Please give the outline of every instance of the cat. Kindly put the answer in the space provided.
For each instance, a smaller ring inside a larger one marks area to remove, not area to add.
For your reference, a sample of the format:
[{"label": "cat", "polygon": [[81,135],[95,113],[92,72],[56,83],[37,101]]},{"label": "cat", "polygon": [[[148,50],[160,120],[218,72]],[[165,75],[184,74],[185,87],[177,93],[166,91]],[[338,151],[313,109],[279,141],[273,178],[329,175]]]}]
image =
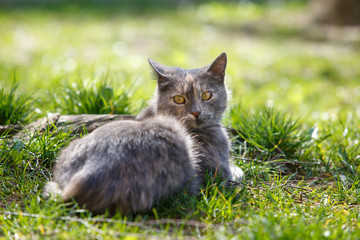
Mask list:
[{"label": "cat", "polygon": [[119,209],[123,214],[135,213],[150,209],[159,200],[179,191],[185,190],[194,195],[200,192],[200,185],[206,180],[206,175],[219,176],[224,180],[234,180],[239,181],[244,177],[241,169],[230,163],[229,158],[230,143],[225,130],[220,124],[221,118],[227,104],[227,93],[224,82],[225,70],[227,62],[227,55],[223,52],[211,65],[198,69],[187,70],[175,67],[167,67],[148,58],[150,65],[153,69],[158,83],[156,92],[149,104],[134,120],[118,121],[106,124],[88,135],[73,142],[61,152],[54,169],[54,180],[47,183],[44,189],[44,195],[60,195],[65,202],[74,198],[78,203],[93,212],[103,212],[107,209]]},{"label": "cat", "polygon": [[226,132],[220,123],[223,114],[227,106],[227,92],[224,81],[227,62],[227,57],[226,53],[221,53],[210,65],[199,69],[192,69],[188,70],[175,67],[170,67],[162,65],[150,59],[148,59],[158,83],[157,91],[154,96],[149,102],[149,106],[145,109],[137,116],[136,120],[143,120],[158,114],[165,114],[173,116],[180,120],[185,126],[194,139],[195,147],[198,151],[197,164],[197,171],[200,181],[204,183],[206,174],[217,175],[221,175],[223,180],[241,181],[244,176],[243,170],[229,161],[230,143]]}]

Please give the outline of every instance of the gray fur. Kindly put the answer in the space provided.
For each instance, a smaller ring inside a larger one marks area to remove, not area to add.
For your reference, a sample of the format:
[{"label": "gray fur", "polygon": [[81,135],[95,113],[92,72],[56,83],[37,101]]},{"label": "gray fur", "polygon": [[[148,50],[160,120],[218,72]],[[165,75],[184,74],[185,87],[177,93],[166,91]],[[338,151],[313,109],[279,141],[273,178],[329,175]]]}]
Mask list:
[{"label": "gray fur", "polygon": [[[227,100],[227,93],[224,81],[227,58],[226,54],[222,53],[211,65],[198,69],[192,69],[188,70],[175,67],[168,67],[160,64],[150,59],[149,62],[153,69],[158,82],[158,87],[154,98],[149,102],[149,106],[138,115],[137,119],[142,120],[158,114],[167,114],[175,117],[181,121],[187,127],[188,131],[192,136],[198,153],[197,162],[197,169],[199,177],[203,180],[206,173],[211,173],[214,175],[221,175],[224,180],[230,179],[238,181],[242,179],[244,174],[240,168],[229,162],[229,153],[230,143],[227,135],[224,129],[220,124],[221,118],[226,108]],[[182,95],[187,101],[183,104],[179,104],[175,103],[173,98],[177,95]],[[213,94],[209,100],[205,101],[201,100],[201,94],[206,91],[211,91]],[[197,118],[191,113],[200,112]]]},{"label": "gray fur", "polygon": [[133,213],[149,209],[158,201],[172,193],[187,189],[191,195],[199,192],[198,180],[195,176],[195,165],[192,139],[187,133],[185,128],[175,119],[167,116],[158,115],[142,121],[118,121],[107,124],[97,129],[92,133],[73,142],[61,152],[54,170],[54,182],[48,182],[44,189],[44,195],[61,194],[62,199],[66,201],[73,198],[81,205],[94,212],[102,212],[106,209],[119,209],[123,214]]}]

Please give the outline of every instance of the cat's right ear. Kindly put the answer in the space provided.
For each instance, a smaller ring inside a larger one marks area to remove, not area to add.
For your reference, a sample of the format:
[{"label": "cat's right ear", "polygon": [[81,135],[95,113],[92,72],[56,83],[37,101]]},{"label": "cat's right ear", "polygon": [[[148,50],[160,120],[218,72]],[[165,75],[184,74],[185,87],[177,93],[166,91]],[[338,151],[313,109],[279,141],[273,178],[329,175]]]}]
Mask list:
[{"label": "cat's right ear", "polygon": [[163,66],[155,61],[149,58],[148,57],[148,61],[150,65],[153,69],[153,71],[156,76],[159,83],[164,82],[166,79],[165,75],[165,71],[164,66]]},{"label": "cat's right ear", "polygon": [[208,68],[207,71],[212,73],[216,75],[224,76],[225,75],[225,71],[227,63],[227,56],[225,52],[223,52],[218,56]]}]

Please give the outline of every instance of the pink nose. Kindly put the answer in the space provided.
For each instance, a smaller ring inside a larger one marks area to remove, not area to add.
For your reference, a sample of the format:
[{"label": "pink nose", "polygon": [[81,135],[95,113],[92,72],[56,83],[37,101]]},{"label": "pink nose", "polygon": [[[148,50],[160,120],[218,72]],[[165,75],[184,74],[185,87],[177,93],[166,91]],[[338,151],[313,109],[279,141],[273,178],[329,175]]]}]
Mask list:
[{"label": "pink nose", "polygon": [[191,114],[197,119],[199,116],[201,112],[197,111],[198,112],[192,112]]}]

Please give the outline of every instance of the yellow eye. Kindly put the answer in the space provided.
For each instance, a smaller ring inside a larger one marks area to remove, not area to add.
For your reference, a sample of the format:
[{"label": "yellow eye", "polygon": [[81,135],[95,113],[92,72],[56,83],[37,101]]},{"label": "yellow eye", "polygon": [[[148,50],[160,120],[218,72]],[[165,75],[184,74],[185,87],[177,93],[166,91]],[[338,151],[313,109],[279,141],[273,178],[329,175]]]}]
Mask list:
[{"label": "yellow eye", "polygon": [[210,91],[206,91],[204,92],[203,92],[201,96],[202,100],[206,101],[210,99],[212,96],[212,92]]},{"label": "yellow eye", "polygon": [[185,102],[185,98],[179,95],[177,95],[173,97],[175,103],[180,104],[184,104]]}]

